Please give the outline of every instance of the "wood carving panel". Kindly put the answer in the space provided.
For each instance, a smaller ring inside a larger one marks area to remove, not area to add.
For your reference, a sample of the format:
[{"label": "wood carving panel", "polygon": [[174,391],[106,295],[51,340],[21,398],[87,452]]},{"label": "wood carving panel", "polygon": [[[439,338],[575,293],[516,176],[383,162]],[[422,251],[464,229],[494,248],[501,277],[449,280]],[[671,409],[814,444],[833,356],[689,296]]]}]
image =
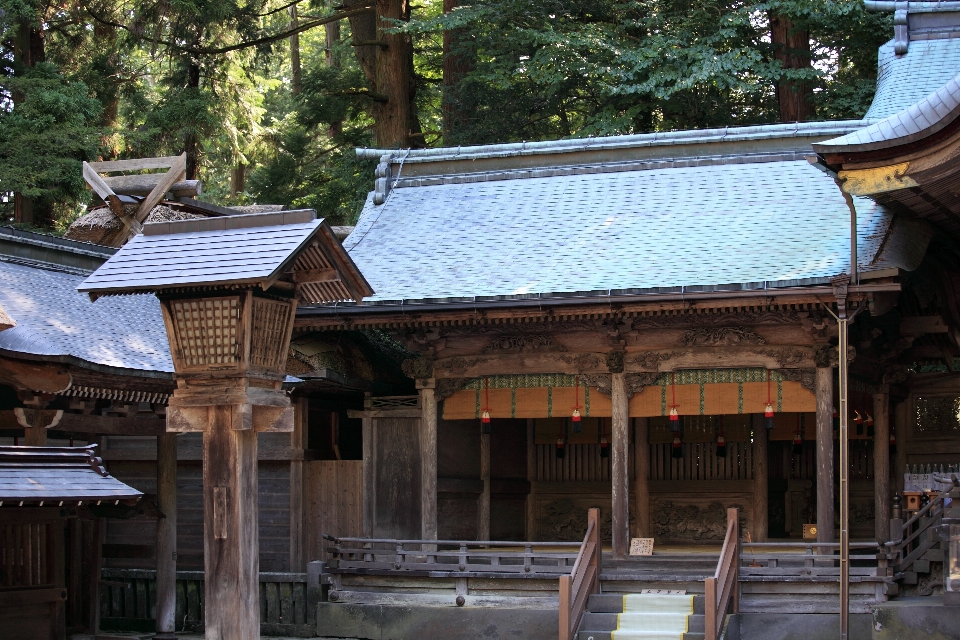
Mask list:
[{"label": "wood carving panel", "polygon": [[725,327],[713,328],[699,327],[684,332],[679,342],[680,346],[734,346],[744,344],[766,344],[766,339],[754,332],[744,327]]},{"label": "wood carving panel", "polygon": [[747,516],[741,503],[735,500],[725,504],[718,501],[712,501],[705,505],[687,502],[679,502],[669,499],[659,498],[651,501],[651,517],[654,537],[659,542],[717,543],[723,541],[726,531],[726,509],[731,506],[740,508],[740,529],[748,529]]},{"label": "wood carving panel", "polygon": [[612,534],[612,524],[609,506],[610,498],[609,494],[604,496],[550,499],[539,500],[538,519],[539,529],[537,539],[543,541],[582,541],[587,527],[587,513],[589,508],[596,507],[600,509],[600,537],[603,542],[610,543]]}]

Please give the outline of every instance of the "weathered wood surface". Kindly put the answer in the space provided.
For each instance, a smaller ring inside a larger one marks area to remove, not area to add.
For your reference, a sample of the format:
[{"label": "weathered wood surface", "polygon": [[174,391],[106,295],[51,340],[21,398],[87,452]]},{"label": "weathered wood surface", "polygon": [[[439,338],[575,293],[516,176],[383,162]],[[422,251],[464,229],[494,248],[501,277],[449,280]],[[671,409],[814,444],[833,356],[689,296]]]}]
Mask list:
[{"label": "weathered wood surface", "polygon": [[161,633],[171,633],[175,631],[176,621],[177,512],[177,433],[161,434],[157,439],[157,504],[164,517],[157,519],[156,530],[156,569],[157,573],[156,630]]},{"label": "weathered wood surface", "polygon": [[259,545],[257,519],[257,433],[251,429],[244,429],[242,406],[222,405],[211,408],[208,430],[204,434],[204,562],[207,579],[204,585],[206,603],[204,620],[207,634],[215,638],[235,638],[239,640],[259,640],[259,609],[257,587],[259,564]]},{"label": "weathered wood surface", "polygon": [[[289,570],[294,571],[302,571],[306,569],[307,553],[306,540],[307,534],[305,522],[307,511],[305,505],[306,483],[305,479],[306,469],[304,462],[293,459],[290,464],[290,491],[289,495],[290,515],[290,557]],[[302,451],[308,447],[308,437],[307,423],[309,407],[307,399],[299,398],[292,401],[292,408],[294,415],[294,427],[290,435],[290,445],[291,449]]]},{"label": "weathered wood surface", "polygon": [[420,435],[419,442],[420,448],[421,494],[420,498],[421,532],[421,538],[427,540],[437,539],[437,404],[433,388],[420,388],[422,417],[420,421]]},{"label": "weathered wood surface", "polygon": [[[124,176],[110,176],[101,178],[106,185],[115,193],[121,195],[146,196],[160,183],[166,174],[147,174]],[[176,197],[193,197],[202,193],[202,183],[198,180],[182,180],[173,183],[166,193],[171,193]]]},{"label": "weathered wood surface", "polygon": [[817,367],[816,372],[815,384],[817,403],[816,434],[817,450],[817,476],[816,480],[817,496],[817,541],[823,543],[833,542],[835,525],[834,496],[835,489],[834,485],[833,388],[833,369],[829,367]]},{"label": "weathered wood surface", "polygon": [[527,480],[530,485],[525,504],[525,539],[530,542],[536,538],[537,532],[536,497],[534,486],[537,476],[537,463],[535,437],[535,419],[526,419],[526,442],[527,446],[526,453]]},{"label": "weathered wood surface", "polygon": [[[258,610],[261,621],[260,631],[262,635],[302,636],[309,632],[311,624],[315,624],[316,602],[320,600],[318,592],[311,596],[307,588],[306,573],[260,573],[258,584]],[[105,631],[135,628],[147,629],[154,618],[156,592],[155,573],[148,570],[104,569],[99,588],[99,609]],[[204,573],[181,571],[176,574],[175,596],[177,627],[189,631],[202,631],[206,603],[204,593]]]},{"label": "weathered wood surface", "polygon": [[873,451],[874,455],[875,513],[875,522],[876,540],[886,542],[889,535],[889,525],[891,510],[890,471],[889,441],[890,435],[890,399],[888,393],[878,393],[873,395],[874,426],[875,430]]},{"label": "weathered wood surface", "polygon": [[343,461],[326,460],[305,462],[305,477],[306,561],[328,560],[332,555],[324,549],[330,545],[321,538],[321,533],[341,537],[359,536],[363,534],[362,526],[363,512],[362,506],[363,486],[363,466],[361,461]]},{"label": "weathered wood surface", "polygon": [[768,485],[768,435],[762,414],[754,414],[753,419],[754,440],[753,445],[753,477],[752,526],[750,527],[751,539],[758,542],[766,541],[768,537],[769,490]]},{"label": "weathered wood surface", "polygon": [[635,489],[634,493],[637,528],[637,537],[652,537],[652,527],[650,511],[650,486],[649,479],[650,475],[649,430],[648,419],[644,418],[634,419],[635,433],[634,457],[635,461]]},{"label": "weathered wood surface", "polygon": [[490,539],[491,521],[491,449],[491,434],[480,433],[480,480],[482,484],[482,489],[478,499],[478,514],[477,539]]},{"label": "weathered wood surface", "polygon": [[375,497],[372,531],[376,537],[420,539],[422,530],[421,511],[421,458],[420,441],[421,431],[419,418],[373,418],[374,445],[374,488],[372,492]]},{"label": "weathered wood surface", "polygon": [[614,558],[625,558],[629,549],[629,454],[629,397],[626,390],[625,373],[612,373],[611,399],[612,398],[611,440],[612,512],[612,542]]}]

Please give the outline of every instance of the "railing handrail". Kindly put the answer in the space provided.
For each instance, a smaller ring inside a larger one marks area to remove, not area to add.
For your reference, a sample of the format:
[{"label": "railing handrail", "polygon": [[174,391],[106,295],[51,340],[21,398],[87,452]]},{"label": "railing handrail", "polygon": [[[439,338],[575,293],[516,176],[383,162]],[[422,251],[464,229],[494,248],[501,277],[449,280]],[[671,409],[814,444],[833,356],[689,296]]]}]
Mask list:
[{"label": "railing handrail", "polygon": [[902,531],[906,532],[908,528],[932,510],[935,505],[942,504],[945,497],[948,497],[948,492],[941,492],[943,493],[938,493],[936,497],[928,502],[929,503],[919,510],[909,519],[902,524]]},{"label": "railing handrail", "polygon": [[602,554],[599,537],[599,509],[591,508],[588,512],[588,527],[570,574],[561,576],[559,580],[559,640],[571,640],[576,633],[590,594],[597,592]]},{"label": "railing handrail", "polygon": [[426,544],[435,545],[444,545],[473,547],[477,546],[490,547],[574,547],[579,548],[582,543],[567,541],[543,542],[511,541],[479,541],[445,540],[394,539],[367,538],[357,537],[337,537],[321,534],[323,538],[337,544],[345,542],[353,542],[365,544],[418,545]]},{"label": "railing handrail", "polygon": [[[839,548],[840,544],[835,542],[829,543],[807,543],[799,541],[786,541],[782,542],[741,542],[739,546],[746,547],[789,547],[832,548]],[[876,542],[849,542],[849,548],[877,548],[881,545]]]},{"label": "railing handrail", "polygon": [[740,562],[739,519],[739,510],[735,508],[727,508],[727,529],[717,566],[714,575],[705,579],[705,640],[717,640],[728,608],[732,598],[734,614],[739,611],[739,566]]}]

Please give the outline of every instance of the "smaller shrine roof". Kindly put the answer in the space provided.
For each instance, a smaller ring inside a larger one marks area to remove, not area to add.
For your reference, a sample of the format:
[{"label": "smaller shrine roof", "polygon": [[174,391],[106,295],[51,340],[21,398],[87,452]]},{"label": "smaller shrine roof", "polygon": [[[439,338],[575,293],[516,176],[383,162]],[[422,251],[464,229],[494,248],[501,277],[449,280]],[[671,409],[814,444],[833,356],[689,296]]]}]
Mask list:
[{"label": "smaller shrine roof", "polygon": [[361,299],[374,293],[336,238],[330,226],[311,209],[158,223],[145,225],[143,234],[136,236],[79,286],[78,291],[89,293],[93,299],[101,296],[213,287],[258,285],[265,290],[291,272],[300,272],[301,296],[304,302],[330,302]]},{"label": "smaller shrine roof", "polygon": [[96,456],[96,447],[52,447],[0,446],[0,504],[21,503],[25,506],[34,506],[42,502],[49,502],[52,507],[58,501],[69,502],[114,501],[134,502],[142,498],[142,493],[109,475],[102,465],[102,460]]}]

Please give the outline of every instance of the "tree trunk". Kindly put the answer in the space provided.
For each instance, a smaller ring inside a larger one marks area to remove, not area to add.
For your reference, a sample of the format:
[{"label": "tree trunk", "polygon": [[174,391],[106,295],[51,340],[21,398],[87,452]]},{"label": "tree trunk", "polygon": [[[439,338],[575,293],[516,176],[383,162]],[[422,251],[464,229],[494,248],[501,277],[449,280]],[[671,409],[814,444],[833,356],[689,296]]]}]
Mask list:
[{"label": "tree trunk", "polygon": [[[300,57],[300,49],[299,34],[294,34],[289,38],[290,48],[291,74],[291,92],[295,95],[299,95],[302,91],[302,71]],[[294,4],[289,7],[290,23],[290,28],[296,28],[298,24],[297,6]]]},{"label": "tree trunk", "polygon": [[[102,156],[103,160],[116,160],[120,155],[119,138],[111,135],[113,130],[117,128],[119,117],[119,84],[113,83],[110,88],[99,96],[103,105],[102,117],[101,121],[105,130],[100,139],[103,150]],[[119,53],[116,49],[117,27],[99,22],[95,22],[93,27],[95,39],[99,46],[111,52],[106,61],[104,75],[118,78]]]},{"label": "tree trunk", "polygon": [[[185,137],[184,146],[184,151],[186,154],[186,180],[197,180],[198,156],[198,140],[196,134],[192,132]],[[188,70],[188,82],[187,87],[191,89],[199,89],[200,81],[200,70],[199,65],[195,62],[191,60]]]},{"label": "tree trunk", "polygon": [[[465,122],[466,116],[461,100],[461,82],[470,69],[469,61],[462,56],[453,52],[466,33],[461,29],[443,31],[443,61],[442,65],[443,79],[443,97],[442,104],[444,144],[448,146],[464,142],[456,137]],[[443,13],[449,13],[458,6],[458,0],[443,0]]]},{"label": "tree trunk", "polygon": [[[38,63],[45,60],[44,37],[42,16],[37,16],[37,22],[27,19],[23,19],[19,22],[14,41],[14,73],[20,76]],[[14,196],[14,210],[15,222],[33,224],[39,216],[35,216],[35,203],[34,199],[17,192]],[[23,101],[23,95],[15,91],[13,95],[14,108]]]},{"label": "tree trunk", "polygon": [[[781,63],[783,69],[805,69],[811,67],[811,55],[809,31],[796,28],[790,18],[770,14],[769,18],[774,55]],[[811,99],[811,94],[808,87],[801,83],[783,79],[778,82],[776,88],[780,113],[780,122],[802,122],[808,120],[816,114]]]},{"label": "tree trunk", "polygon": [[393,20],[408,21],[410,17],[410,5],[408,0],[377,0],[376,6],[378,22],[377,41],[384,42],[385,46],[377,46],[375,91],[387,97],[386,101],[377,103],[375,116],[377,145],[382,148],[407,148],[423,146],[415,105],[415,85],[412,43],[408,35],[388,32]]},{"label": "tree trunk", "polygon": [[[325,61],[328,67],[337,68],[341,67],[339,55],[337,48],[340,42],[340,26],[339,22],[332,22],[325,25]],[[342,121],[332,122],[328,133],[330,138],[338,138],[342,133]]]},{"label": "tree trunk", "polygon": [[245,187],[245,173],[246,165],[239,162],[231,169],[231,195],[242,194]]},{"label": "tree trunk", "polygon": [[[378,14],[369,11],[349,17],[349,21],[353,42],[374,42],[377,38]],[[376,73],[377,47],[370,45],[354,47],[355,56],[373,90],[377,92]],[[344,9],[348,10],[364,4],[364,0],[344,0],[342,4]]]}]

